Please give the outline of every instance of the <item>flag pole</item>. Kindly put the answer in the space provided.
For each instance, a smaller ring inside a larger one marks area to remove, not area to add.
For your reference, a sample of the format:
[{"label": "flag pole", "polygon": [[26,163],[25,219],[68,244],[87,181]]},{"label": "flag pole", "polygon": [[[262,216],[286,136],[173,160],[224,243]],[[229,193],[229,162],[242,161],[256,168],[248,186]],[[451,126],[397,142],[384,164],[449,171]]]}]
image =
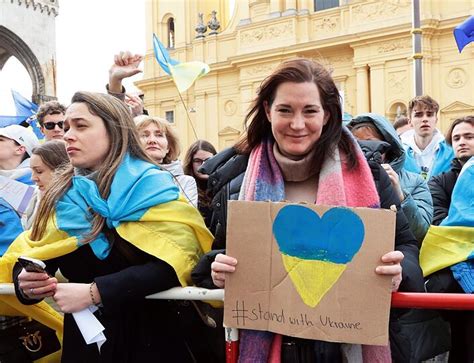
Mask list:
[{"label": "flag pole", "polygon": [[199,139],[197,133],[189,115],[189,112],[187,107],[177,86],[175,82],[173,80],[173,83],[175,86],[178,92],[178,94],[182,103],[186,113],[187,119],[191,127],[195,137],[196,141]]}]

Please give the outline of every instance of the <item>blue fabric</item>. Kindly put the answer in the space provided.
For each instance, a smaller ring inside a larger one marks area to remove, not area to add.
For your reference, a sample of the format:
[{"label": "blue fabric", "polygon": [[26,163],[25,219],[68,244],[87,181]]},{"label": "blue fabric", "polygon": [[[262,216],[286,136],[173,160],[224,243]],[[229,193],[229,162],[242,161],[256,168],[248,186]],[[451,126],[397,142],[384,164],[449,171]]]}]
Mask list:
[{"label": "blue fabric", "polygon": [[18,125],[22,122],[28,118],[28,116],[0,116],[0,128],[3,128],[12,125]]},{"label": "blue fabric", "polygon": [[34,114],[38,111],[39,107],[34,103],[30,101],[24,97],[19,93],[17,91],[11,90],[16,110],[16,114],[19,116],[27,116],[26,118]]},{"label": "blue fabric", "polygon": [[0,256],[4,256],[3,255],[10,245],[23,230],[20,217],[12,207],[2,198],[0,198]]},{"label": "blue fabric", "polygon": [[[435,158],[432,169],[428,171],[427,180],[428,180],[432,177],[448,171],[451,169],[451,162],[455,156],[453,150],[445,141],[441,141],[439,145],[439,149],[437,150]],[[404,167],[407,170],[419,174],[423,173],[420,166],[419,166],[414,157],[414,152],[412,148],[406,145],[406,157]]]},{"label": "blue fabric", "polygon": [[461,262],[455,265],[451,266],[451,270],[455,279],[457,280],[460,286],[461,286],[465,293],[470,293],[468,294],[474,293],[474,262],[472,259],[474,256],[469,256],[472,258],[467,261]]},{"label": "blue fabric", "polygon": [[[72,186],[62,198],[58,201],[56,209],[56,218],[59,229],[65,231],[71,236],[76,236],[80,244],[91,231],[91,215],[89,208],[104,217],[109,228],[116,228],[120,223],[130,221],[138,221],[153,206],[179,199],[179,189],[173,182],[171,174],[158,168],[154,165],[126,154],[115,175],[112,183],[109,197],[105,200],[101,197],[95,181],[83,176],[74,176],[72,182]],[[103,259],[107,257],[111,247],[104,235],[100,234],[90,245],[98,258]]]},{"label": "blue fabric", "polygon": [[448,215],[440,224],[440,226],[457,226],[474,227],[474,157],[470,157],[472,158],[464,165],[453,189]]},{"label": "blue fabric", "polygon": [[[451,202],[447,217],[441,222],[440,226],[461,226],[474,228],[474,157],[472,157],[468,163],[466,163],[457,181],[453,190]],[[462,262],[450,267],[454,276],[466,293],[474,293],[474,240],[472,253],[468,256],[467,261]]]},{"label": "blue fabric", "polygon": [[169,65],[175,65],[179,64],[179,62],[173,59],[171,59],[167,50],[165,47],[159,40],[155,34],[153,34],[153,41],[154,51],[155,57],[162,69],[169,75],[171,75],[171,70],[169,69]]},{"label": "blue fabric", "polygon": [[28,185],[32,185],[36,184],[32,181],[32,173],[30,169],[29,171],[24,174],[18,178],[17,177],[16,181],[21,182]]},{"label": "blue fabric", "polygon": [[459,52],[461,53],[464,47],[469,43],[474,41],[474,16],[471,16],[462,23],[454,28],[453,33]]}]

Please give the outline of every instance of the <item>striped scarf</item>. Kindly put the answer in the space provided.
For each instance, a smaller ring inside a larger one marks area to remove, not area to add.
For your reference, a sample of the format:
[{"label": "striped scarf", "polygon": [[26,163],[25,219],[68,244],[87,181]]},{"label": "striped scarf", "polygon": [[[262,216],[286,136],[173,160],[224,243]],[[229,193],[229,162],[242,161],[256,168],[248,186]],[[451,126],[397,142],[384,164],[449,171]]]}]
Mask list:
[{"label": "striped scarf", "polygon": [[[352,142],[356,151],[357,167],[351,170],[341,160],[339,149],[335,150],[332,157],[327,157],[323,162],[320,171],[315,204],[354,207],[361,207],[380,208],[380,201],[370,168],[353,135],[344,127],[343,132]],[[285,182],[282,173],[273,153],[273,139],[266,139],[251,152],[238,200],[253,201],[269,201],[276,202],[285,200]],[[266,331],[240,330],[240,345],[239,362],[250,363],[280,362],[281,346],[281,335]],[[351,361],[370,361],[391,362],[389,346],[385,347],[363,345],[361,349],[342,349],[346,352],[350,350]]]}]

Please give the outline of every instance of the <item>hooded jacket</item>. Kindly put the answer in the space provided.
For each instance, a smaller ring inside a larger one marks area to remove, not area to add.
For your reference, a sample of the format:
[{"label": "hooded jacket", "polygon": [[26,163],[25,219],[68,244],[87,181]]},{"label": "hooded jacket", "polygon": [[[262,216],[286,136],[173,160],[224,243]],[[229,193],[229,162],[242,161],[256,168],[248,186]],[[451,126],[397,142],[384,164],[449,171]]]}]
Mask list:
[{"label": "hooded jacket", "polygon": [[404,166],[406,155],[404,148],[393,126],[383,117],[379,115],[371,113],[357,115],[349,124],[349,128],[363,122],[368,122],[372,123],[391,146],[390,150],[386,154],[386,161],[398,175],[400,179],[400,185],[405,198],[401,204],[402,209],[408,220],[410,228],[417,239],[421,243],[431,223],[433,212],[433,206],[430,191],[425,180],[418,174],[405,170]]},{"label": "hooded jacket", "polygon": [[452,147],[446,143],[441,133],[437,130],[435,133],[431,142],[426,148],[434,147],[436,151],[431,167],[426,171],[422,170],[415,157],[415,154],[420,153],[420,151],[414,140],[414,130],[410,130],[402,134],[401,138],[406,152],[404,168],[409,171],[419,174],[426,173],[426,180],[428,180],[432,177],[448,171],[450,171],[451,161],[455,156]]},{"label": "hooded jacket", "polygon": [[198,197],[197,187],[195,179],[191,176],[184,174],[183,168],[179,160],[175,160],[169,164],[160,164],[160,166],[171,173],[175,178],[174,180],[176,185],[179,187],[181,192],[188,200],[193,206],[197,207]]}]

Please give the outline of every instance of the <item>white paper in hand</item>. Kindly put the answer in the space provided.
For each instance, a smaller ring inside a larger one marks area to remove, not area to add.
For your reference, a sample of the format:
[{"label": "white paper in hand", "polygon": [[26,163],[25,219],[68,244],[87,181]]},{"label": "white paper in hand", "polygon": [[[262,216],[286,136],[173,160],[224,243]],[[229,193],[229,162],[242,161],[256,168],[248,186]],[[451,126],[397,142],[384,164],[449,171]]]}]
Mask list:
[{"label": "white paper in hand", "polygon": [[81,311],[72,314],[78,327],[82,334],[87,344],[97,343],[98,348],[100,353],[100,348],[106,340],[106,338],[103,332],[105,328],[93,314],[97,310],[97,306],[92,305],[87,308]]}]

